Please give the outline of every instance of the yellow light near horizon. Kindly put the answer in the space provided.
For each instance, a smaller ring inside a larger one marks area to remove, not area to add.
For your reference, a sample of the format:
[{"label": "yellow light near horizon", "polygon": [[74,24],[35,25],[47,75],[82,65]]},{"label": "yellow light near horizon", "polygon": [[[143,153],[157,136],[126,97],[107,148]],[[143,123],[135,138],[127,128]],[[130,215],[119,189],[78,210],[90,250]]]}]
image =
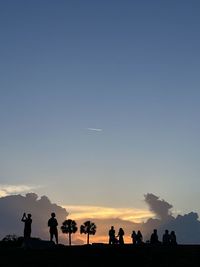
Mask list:
[{"label": "yellow light near horizon", "polygon": [[[69,212],[68,218],[72,219],[77,221],[79,227],[81,223],[88,219],[92,220],[96,223],[97,227],[97,231],[95,235],[90,235],[90,243],[108,243],[109,239],[108,233],[111,225],[114,225],[116,232],[116,237],[121,226],[125,231],[124,240],[125,243],[130,243],[132,242],[131,238],[131,234],[133,230],[137,231],[142,229],[142,223],[146,221],[149,217],[154,217],[153,213],[149,211],[144,209],[128,208],[118,208],[98,206],[74,205],[66,205],[62,206]],[[85,234],[81,235],[78,230],[75,235],[71,238],[75,240],[80,240],[86,244],[86,238]]]},{"label": "yellow light near horizon", "polygon": [[149,218],[153,216],[154,216],[154,214],[148,210],[143,209],[127,208],[117,208],[98,206],[92,206],[72,205],[64,205],[63,207],[69,212],[69,216],[73,217],[74,220],[89,219],[107,219],[118,218],[123,220],[127,220],[131,222],[138,223],[144,222],[145,221]]}]

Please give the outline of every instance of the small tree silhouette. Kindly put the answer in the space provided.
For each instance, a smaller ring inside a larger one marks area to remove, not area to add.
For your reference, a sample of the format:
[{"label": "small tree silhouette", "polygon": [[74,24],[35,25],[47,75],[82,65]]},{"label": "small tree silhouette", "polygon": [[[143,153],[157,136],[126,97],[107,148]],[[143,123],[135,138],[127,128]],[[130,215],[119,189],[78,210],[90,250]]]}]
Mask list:
[{"label": "small tree silhouette", "polygon": [[75,234],[77,230],[78,230],[76,222],[73,220],[70,219],[66,220],[63,222],[61,227],[62,233],[68,234],[69,236],[69,244],[71,247],[71,236],[74,232]]},{"label": "small tree silhouette", "polygon": [[14,234],[9,234],[5,236],[2,240],[2,241],[7,242],[16,242],[18,240],[18,236]]},{"label": "small tree silhouette", "polygon": [[90,221],[87,221],[83,223],[84,224],[80,226],[80,233],[82,234],[84,234],[82,233],[87,234],[87,244],[89,244],[89,236],[91,235],[95,235],[96,231],[96,227],[95,223],[94,223]]}]

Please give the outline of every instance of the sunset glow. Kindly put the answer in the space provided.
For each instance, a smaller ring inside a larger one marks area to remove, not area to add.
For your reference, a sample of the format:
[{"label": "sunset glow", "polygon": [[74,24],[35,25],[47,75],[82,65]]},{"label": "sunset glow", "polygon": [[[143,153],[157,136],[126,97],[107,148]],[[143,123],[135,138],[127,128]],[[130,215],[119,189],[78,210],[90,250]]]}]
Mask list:
[{"label": "sunset glow", "polygon": [[153,216],[152,212],[146,209],[126,208],[117,208],[98,206],[87,206],[71,205],[69,206],[67,205],[62,206],[69,212],[69,217],[71,217],[75,220],[79,220],[88,218],[93,219],[100,219],[115,218],[119,218],[123,220],[127,220],[132,222],[139,223],[145,221],[149,218]]},{"label": "sunset glow", "polygon": [[[97,231],[95,236],[90,236],[90,243],[98,242],[103,243],[108,243],[108,232],[111,224],[114,224],[116,231],[116,236],[119,227],[123,226],[125,233],[124,239],[126,243],[131,243],[131,233],[134,228],[129,225],[132,223],[141,223],[145,221],[149,218],[155,215],[147,209],[125,208],[116,208],[99,206],[71,205],[65,205],[63,206],[69,213],[68,217],[77,221],[79,224],[87,220],[91,220],[97,224]],[[85,243],[85,236],[77,232],[74,238],[81,240]],[[127,226],[127,222],[130,224]]]},{"label": "sunset glow", "polygon": [[74,227],[72,239],[74,245],[86,243],[85,229],[80,236],[81,224],[89,220],[96,225],[95,235],[90,237],[90,242],[108,242],[108,231],[114,225],[113,238],[117,235],[122,245],[123,230],[125,242],[131,242],[130,236],[133,231],[141,231],[144,241],[148,241],[153,229],[158,229],[160,241],[165,230],[178,232],[180,242],[195,244],[200,243],[200,143],[199,139],[200,131],[199,119],[200,115],[200,1],[176,0],[160,1],[156,0],[130,1],[103,0],[99,1],[83,0],[70,1],[38,0],[33,1],[21,0],[0,1],[0,183],[0,239],[9,234],[24,235],[25,220],[20,220],[24,213],[31,214],[32,224],[29,219],[29,236],[49,240],[49,227],[47,222],[53,211],[56,215],[60,243],[67,244],[69,230],[63,231],[62,225],[67,219],[75,220],[78,227]]}]

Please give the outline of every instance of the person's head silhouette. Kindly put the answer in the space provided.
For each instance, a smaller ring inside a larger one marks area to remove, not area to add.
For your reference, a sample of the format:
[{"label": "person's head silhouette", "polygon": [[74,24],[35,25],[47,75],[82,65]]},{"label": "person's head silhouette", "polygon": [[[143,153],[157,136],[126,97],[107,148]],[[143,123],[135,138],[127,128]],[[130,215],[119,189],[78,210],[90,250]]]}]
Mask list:
[{"label": "person's head silhouette", "polygon": [[30,214],[27,215],[29,219],[33,216]]},{"label": "person's head silhouette", "polygon": [[56,216],[56,215],[53,211],[51,214],[52,219],[53,218],[57,217]]}]

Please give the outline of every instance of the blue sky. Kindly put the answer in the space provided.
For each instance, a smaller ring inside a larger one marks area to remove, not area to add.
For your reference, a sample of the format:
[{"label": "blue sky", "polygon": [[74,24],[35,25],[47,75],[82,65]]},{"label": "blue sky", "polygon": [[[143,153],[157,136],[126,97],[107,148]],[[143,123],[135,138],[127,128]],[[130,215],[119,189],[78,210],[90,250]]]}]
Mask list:
[{"label": "blue sky", "polygon": [[[199,123],[200,107],[199,73],[200,69],[200,36],[199,32],[200,18],[200,2],[196,0],[189,1],[181,0],[158,1],[154,0],[130,1],[88,1],[61,1],[34,1],[10,0],[0,2],[0,171],[0,184],[19,185],[40,185],[34,190],[40,194],[46,194],[54,201],[67,205],[94,205],[117,207],[144,207],[143,195],[148,192],[154,193],[174,204],[175,209],[183,211],[199,210],[199,193],[200,127]],[[87,128],[103,129],[101,131],[93,131]]]}]

